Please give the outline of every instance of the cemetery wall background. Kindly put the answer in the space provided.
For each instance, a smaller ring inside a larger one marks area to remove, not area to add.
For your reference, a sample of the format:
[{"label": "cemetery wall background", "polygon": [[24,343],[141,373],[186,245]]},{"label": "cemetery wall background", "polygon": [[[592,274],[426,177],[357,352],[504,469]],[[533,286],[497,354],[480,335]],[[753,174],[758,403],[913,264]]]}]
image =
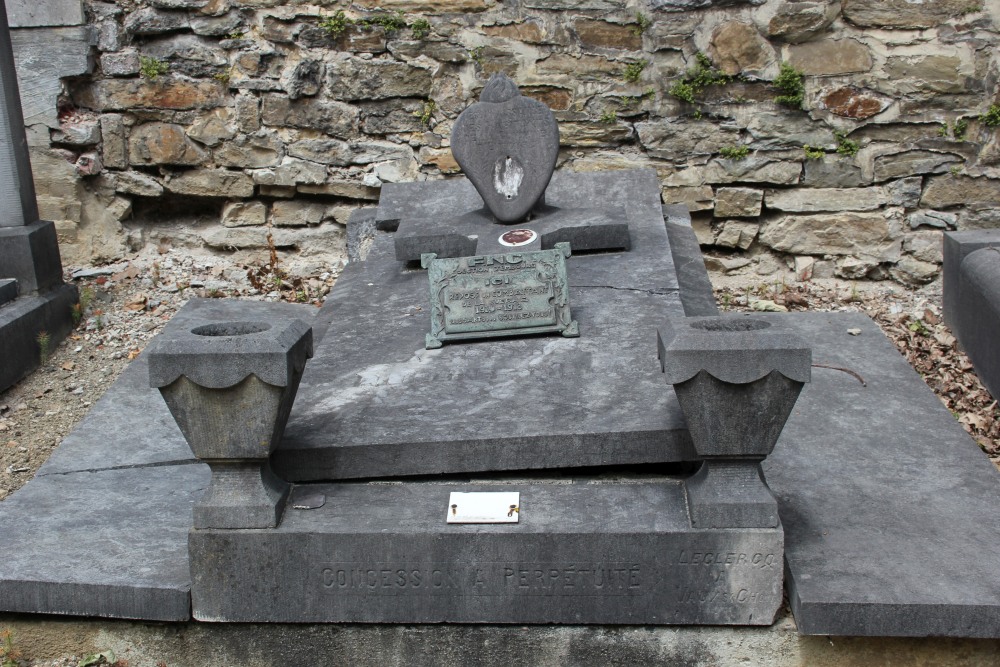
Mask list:
[{"label": "cemetery wall background", "polygon": [[798,277],[893,278],[910,283],[930,282],[940,271],[941,230],[1000,227],[1000,97],[998,93],[1000,0],[803,0],[376,0],[302,2],[297,0],[84,0],[8,0],[42,217],[56,221],[67,264],[114,260],[152,243],[255,253],[266,251],[269,237],[301,271],[344,259],[345,224],[351,210],[377,201],[380,183],[446,177],[459,171],[447,145],[452,123],[493,72],[502,71],[555,111],[561,130],[560,167],[582,171],[642,167],[657,169],[666,203],[688,203],[699,238],[716,269],[771,276],[790,270]]}]

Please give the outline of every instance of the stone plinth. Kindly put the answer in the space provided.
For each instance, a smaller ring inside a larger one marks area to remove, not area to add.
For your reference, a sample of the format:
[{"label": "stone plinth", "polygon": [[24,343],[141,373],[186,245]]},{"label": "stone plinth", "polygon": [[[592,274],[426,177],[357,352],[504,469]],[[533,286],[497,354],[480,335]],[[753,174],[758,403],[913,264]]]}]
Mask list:
[{"label": "stone plinth", "polygon": [[[504,484],[504,490],[520,491],[520,512],[517,524],[445,524],[450,492],[497,490],[494,485],[425,483],[297,485],[290,506],[298,493],[325,493],[327,502],[316,510],[287,509],[280,527],[270,531],[195,530],[190,534],[193,616],[201,621],[270,622],[673,624],[770,625],[782,600],[782,528],[734,530],[691,529],[685,506],[683,484],[673,479],[624,484],[561,481]],[[278,568],[267,554],[281,554]]]}]

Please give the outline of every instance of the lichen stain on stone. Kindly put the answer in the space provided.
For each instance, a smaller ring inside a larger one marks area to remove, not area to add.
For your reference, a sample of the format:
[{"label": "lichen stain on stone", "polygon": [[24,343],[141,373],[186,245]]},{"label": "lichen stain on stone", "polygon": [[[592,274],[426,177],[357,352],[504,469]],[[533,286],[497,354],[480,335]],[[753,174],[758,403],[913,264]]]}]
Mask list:
[{"label": "lichen stain on stone", "polygon": [[865,119],[875,115],[884,110],[884,106],[880,100],[867,96],[849,87],[845,87],[836,90],[827,95],[823,100],[825,107],[835,114],[844,117],[856,119]]},{"label": "lichen stain on stone", "polygon": [[520,187],[524,176],[524,171],[519,161],[512,157],[506,156],[498,159],[494,167],[494,188],[497,193],[509,200],[513,200],[518,196]]}]

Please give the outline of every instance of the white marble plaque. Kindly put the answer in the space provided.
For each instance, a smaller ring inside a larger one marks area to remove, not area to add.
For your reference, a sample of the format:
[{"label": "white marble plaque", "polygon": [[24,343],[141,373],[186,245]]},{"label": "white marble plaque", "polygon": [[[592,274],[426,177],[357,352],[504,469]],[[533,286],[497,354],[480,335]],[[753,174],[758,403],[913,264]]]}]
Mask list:
[{"label": "white marble plaque", "polygon": [[519,492],[452,492],[449,498],[446,523],[517,523],[519,515]]}]

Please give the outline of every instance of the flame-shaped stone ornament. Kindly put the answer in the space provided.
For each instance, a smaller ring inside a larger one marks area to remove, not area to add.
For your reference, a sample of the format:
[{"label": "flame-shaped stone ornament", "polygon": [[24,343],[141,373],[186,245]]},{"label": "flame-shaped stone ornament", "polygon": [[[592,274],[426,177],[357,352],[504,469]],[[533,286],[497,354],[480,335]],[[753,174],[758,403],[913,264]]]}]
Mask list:
[{"label": "flame-shaped stone ornament", "polygon": [[451,137],[452,152],[463,171],[476,188],[488,209],[502,223],[521,222],[542,198],[553,173],[558,155],[559,139],[558,125],[550,109],[543,103],[521,95],[515,83],[503,74],[495,74],[486,85],[478,102],[465,109],[456,121]]}]

